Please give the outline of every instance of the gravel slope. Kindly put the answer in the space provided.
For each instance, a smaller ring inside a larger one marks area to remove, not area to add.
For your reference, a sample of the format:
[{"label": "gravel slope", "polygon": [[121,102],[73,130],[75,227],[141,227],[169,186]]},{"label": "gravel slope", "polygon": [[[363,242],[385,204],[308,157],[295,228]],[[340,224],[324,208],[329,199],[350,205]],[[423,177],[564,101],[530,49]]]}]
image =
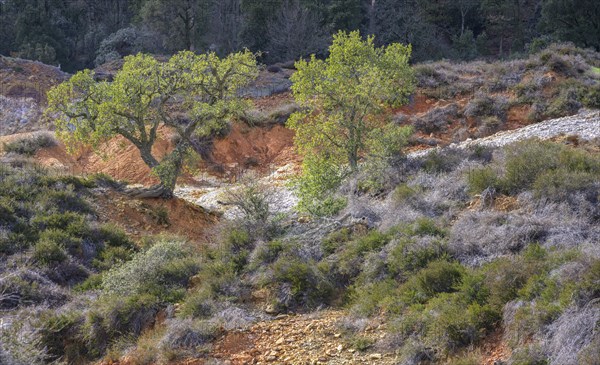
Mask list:
[{"label": "gravel slope", "polygon": [[[578,114],[571,116],[549,120],[531,125],[515,130],[500,132],[484,138],[473,140],[469,140],[459,143],[452,144],[444,148],[459,148],[463,149],[478,145],[492,147],[501,147],[522,140],[531,138],[548,139],[563,135],[577,135],[580,139],[587,140],[592,140],[600,137],[600,110],[583,110]],[[410,157],[418,157],[423,156],[433,151],[443,149],[437,148],[413,152],[408,155]]]}]

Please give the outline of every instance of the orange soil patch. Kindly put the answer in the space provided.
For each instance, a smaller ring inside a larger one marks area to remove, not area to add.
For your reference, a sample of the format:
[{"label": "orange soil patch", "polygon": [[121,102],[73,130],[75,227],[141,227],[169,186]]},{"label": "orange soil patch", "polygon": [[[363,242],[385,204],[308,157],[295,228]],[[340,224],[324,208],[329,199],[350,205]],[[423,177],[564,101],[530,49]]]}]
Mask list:
[{"label": "orange soil patch", "polygon": [[[66,148],[62,143],[54,147],[42,149],[36,153],[36,158],[42,165],[52,167],[61,168],[74,174],[104,173],[115,179],[139,184],[150,185],[158,183],[158,179],[152,174],[150,169],[142,160],[138,149],[123,137],[118,136],[100,146],[97,152],[88,148],[82,149],[79,153],[72,155],[66,152]],[[162,131],[161,136],[154,145],[153,152],[156,157],[161,158],[173,148],[166,136],[166,131]]]},{"label": "orange soil patch", "polygon": [[224,165],[225,170],[239,168],[260,167],[265,169],[272,165],[282,166],[291,162],[298,162],[299,158],[294,151],[293,144],[294,132],[280,125],[261,128],[252,128],[242,124],[234,124],[228,136],[214,141],[212,155],[214,162]]},{"label": "orange soil patch", "polygon": [[530,109],[530,105],[521,105],[512,107],[508,111],[508,115],[506,129],[509,130],[517,129],[530,124],[528,116]]},{"label": "orange soil patch", "polygon": [[509,359],[511,352],[507,345],[503,340],[502,329],[498,329],[493,333],[486,337],[480,347],[483,359],[482,365],[493,365],[499,363],[503,363]]},{"label": "orange soil patch", "polygon": [[[215,140],[210,163],[222,167],[222,172],[233,173],[246,168],[268,169],[271,165],[282,166],[291,163],[298,163],[299,157],[294,153],[293,142],[294,132],[280,125],[265,127],[249,127],[243,124],[234,124],[229,135],[223,138]],[[63,144],[39,150],[35,157],[42,165],[59,169],[75,174],[104,173],[116,179],[136,184],[151,185],[158,183],[158,180],[143,161],[137,148],[124,138],[119,136],[105,143],[95,152],[90,149],[83,149],[75,155],[68,154]],[[165,128],[160,131],[160,136],[157,140],[153,149],[154,155],[159,159],[174,148],[168,137],[169,131]],[[190,176],[184,174],[179,181],[190,184],[195,183]],[[2,141],[8,141],[17,137],[2,137]],[[201,162],[198,168],[207,167],[207,163]]]},{"label": "orange soil patch", "polygon": [[[217,221],[217,217],[192,204],[180,199],[134,199],[112,191],[102,194],[98,194],[93,198],[101,222],[115,224],[120,227],[133,238],[137,240],[149,235],[166,234],[178,235],[197,243],[205,242],[208,234],[208,229]],[[168,223],[161,222],[161,210],[165,211]]]}]

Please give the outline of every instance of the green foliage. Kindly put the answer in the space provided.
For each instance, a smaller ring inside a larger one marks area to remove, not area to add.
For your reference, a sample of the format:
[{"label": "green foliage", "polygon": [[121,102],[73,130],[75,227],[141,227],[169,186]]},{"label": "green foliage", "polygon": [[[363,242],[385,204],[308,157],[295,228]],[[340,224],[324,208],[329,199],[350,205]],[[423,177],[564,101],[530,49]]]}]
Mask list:
[{"label": "green foliage", "polygon": [[150,293],[161,300],[168,301],[181,297],[187,286],[189,279],[198,272],[199,266],[181,242],[173,242],[165,240],[154,245],[144,252],[139,253],[123,265],[105,273],[102,279],[102,289],[108,295],[138,295]]},{"label": "green foliage", "polygon": [[488,188],[492,188],[496,189],[499,188],[499,179],[496,172],[493,168],[488,166],[482,168],[469,171],[468,177],[467,179],[469,187],[469,192],[473,194],[479,194]]},{"label": "green foliage", "polygon": [[400,239],[399,243],[391,250],[386,263],[391,274],[395,276],[401,276],[406,278],[411,274],[425,267],[431,262],[444,257],[446,254],[445,246],[439,240],[430,246],[420,247],[415,244],[414,240],[408,239]]},{"label": "green foliage", "polygon": [[309,154],[304,157],[302,168],[302,175],[293,182],[298,194],[301,199],[298,203],[298,210],[302,212],[306,212],[316,216],[331,216],[335,214],[345,207],[346,201],[344,198],[333,196],[335,190],[344,178],[346,174],[343,168],[338,165],[332,160],[320,155],[315,155]]},{"label": "green foliage", "polygon": [[43,265],[54,266],[61,263],[67,259],[67,255],[62,247],[57,243],[53,241],[44,240],[37,243],[34,248],[33,257],[37,262]]},{"label": "green foliage", "polygon": [[573,193],[582,193],[591,201],[596,201],[595,187],[600,175],[600,161],[597,156],[583,150],[570,147],[555,143],[532,140],[519,142],[506,149],[506,158],[504,166],[488,166],[470,171],[467,177],[470,193],[477,194],[490,187],[506,194],[514,194],[526,190],[533,190],[538,198],[543,198],[558,201],[566,201]]},{"label": "green foliage", "polygon": [[405,202],[415,196],[417,193],[416,189],[413,188],[404,183],[397,185],[394,189],[392,194],[395,201],[399,203]]},{"label": "green foliage", "polygon": [[426,302],[440,293],[449,293],[455,291],[457,286],[461,281],[464,274],[464,270],[459,264],[453,263],[444,260],[440,260],[429,263],[426,268],[422,269],[408,280],[403,286],[401,290],[402,300],[407,304],[425,303]]},{"label": "green foliage", "polygon": [[510,358],[511,364],[518,365],[546,365],[550,363],[543,353],[542,349],[539,346],[533,345],[524,348],[518,349],[512,353]]},{"label": "green foliage", "polygon": [[374,343],[373,339],[369,338],[365,336],[357,335],[353,335],[347,342],[349,348],[355,349],[359,351],[365,351],[373,347]]},{"label": "green foliage", "polygon": [[[307,181],[299,188],[301,200],[312,202],[321,200],[344,176],[344,167],[347,163],[351,172],[357,171],[360,157],[366,152],[384,155],[395,148],[395,144],[376,143],[372,139],[383,134],[374,132],[378,128],[386,128],[385,136],[401,145],[405,131],[382,125],[375,116],[384,111],[385,107],[403,105],[413,90],[415,82],[409,63],[411,48],[396,44],[380,48],[375,48],[373,36],[363,40],[358,31],[349,33],[340,32],[334,37],[327,60],[319,60],[314,56],[308,61],[301,60],[296,63],[297,72],[291,77],[294,98],[303,110],[293,114],[287,124],[296,132],[295,143],[301,154],[305,156],[302,179]],[[327,184],[321,187],[318,180],[326,180]]]},{"label": "green foliage", "polygon": [[323,239],[322,243],[321,243],[324,254],[328,255],[333,253],[343,244],[349,241],[352,237],[352,232],[349,228],[345,227],[333,232]]},{"label": "green foliage", "polygon": [[600,17],[600,11],[593,2],[579,2],[571,0],[565,1],[554,0],[544,1],[542,8],[542,18],[540,22],[541,29],[558,38],[565,41],[570,41],[582,47],[591,47],[600,48],[600,34],[598,29],[588,20]]},{"label": "green foliage", "polygon": [[[126,57],[123,67],[115,76],[113,82],[95,82],[93,71],[86,70],[77,73],[68,81],[51,89],[48,93],[49,108],[46,113],[54,118],[58,136],[72,149],[82,143],[98,147],[100,143],[116,135],[124,136],[139,149],[143,160],[160,179],[168,194],[172,193],[176,179],[179,174],[192,137],[196,135],[209,135],[215,128],[219,128],[227,118],[240,113],[248,105],[238,97],[238,91],[255,77],[258,71],[254,54],[247,51],[236,53],[221,59],[213,53],[197,55],[190,51],[177,53],[168,62],[162,63],[148,55],[141,54]],[[157,129],[162,125],[170,127],[179,135],[180,141],[176,148],[160,161],[153,156],[152,149],[157,137]],[[176,98],[177,104],[186,114],[184,120],[172,117],[168,111]]]},{"label": "green foliage", "polygon": [[288,307],[293,307],[300,304],[311,306],[322,303],[327,302],[332,291],[332,286],[314,262],[310,261],[306,262],[300,258],[288,254],[281,254],[278,259],[273,263],[273,279],[278,285],[285,284],[289,285],[291,298],[286,298],[286,303],[281,303]]},{"label": "green foliage", "polygon": [[[589,87],[587,93],[583,97],[583,103],[586,107],[590,108],[594,108],[596,109],[600,108],[600,83],[597,83],[593,86]],[[598,71],[595,71],[596,74],[600,74],[600,68],[594,68]]]}]

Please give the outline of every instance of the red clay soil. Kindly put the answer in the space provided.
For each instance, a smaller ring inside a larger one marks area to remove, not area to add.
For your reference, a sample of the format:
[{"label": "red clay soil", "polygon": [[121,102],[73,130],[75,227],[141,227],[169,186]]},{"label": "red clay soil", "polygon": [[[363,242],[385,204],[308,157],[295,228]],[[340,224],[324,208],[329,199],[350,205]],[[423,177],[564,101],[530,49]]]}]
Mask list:
[{"label": "red clay soil", "polygon": [[[237,172],[240,168],[259,168],[268,169],[270,165],[280,166],[298,161],[298,156],[294,153],[293,142],[294,132],[280,125],[264,127],[249,127],[244,124],[236,124],[232,126],[230,134],[223,138],[215,140],[211,163],[221,166],[222,172],[229,173]],[[138,149],[128,141],[119,136],[105,143],[95,152],[89,149],[85,149],[74,155],[68,154],[63,144],[53,147],[40,150],[35,157],[41,164],[45,166],[61,168],[75,174],[104,173],[116,179],[134,184],[152,185],[159,182],[141,158]],[[169,140],[169,134],[167,130],[161,130],[161,137],[157,140],[153,149],[154,155],[160,159],[164,155],[172,150],[174,146]],[[193,183],[190,175],[184,175],[179,182]],[[200,167],[206,167],[204,163],[200,163]]]},{"label": "red clay soil", "polygon": [[134,199],[112,191],[101,194],[95,195],[93,200],[101,222],[115,224],[129,234],[135,241],[147,236],[162,234],[181,236],[192,242],[201,243],[206,242],[209,229],[217,221],[217,217],[192,204],[180,199]]},{"label": "red clay soil", "polygon": [[293,162],[297,162],[299,157],[295,154],[293,144],[294,132],[280,125],[276,125],[269,127],[249,127],[244,124],[239,123],[234,124],[228,136],[214,141],[212,155],[214,162],[222,164],[225,169],[232,168],[236,166],[247,167],[258,167],[267,168],[271,165],[281,166]]},{"label": "red clay soil", "polygon": [[486,337],[480,347],[482,358],[482,365],[493,365],[499,362],[503,363],[509,359],[511,352],[506,343],[504,342],[502,333],[503,333],[502,329],[500,328],[493,333]]}]

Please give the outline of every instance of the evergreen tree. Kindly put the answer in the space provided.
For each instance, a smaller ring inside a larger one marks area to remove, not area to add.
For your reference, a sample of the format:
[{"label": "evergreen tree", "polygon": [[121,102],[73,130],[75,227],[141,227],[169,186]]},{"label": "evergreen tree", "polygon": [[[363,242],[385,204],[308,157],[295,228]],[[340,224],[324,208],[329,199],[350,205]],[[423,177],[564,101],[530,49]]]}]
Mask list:
[{"label": "evergreen tree", "polygon": [[580,46],[587,47],[593,47],[597,50],[600,50],[600,2],[596,0],[548,0],[543,2],[541,28],[542,30],[551,34],[561,40],[567,41],[571,41]]}]

